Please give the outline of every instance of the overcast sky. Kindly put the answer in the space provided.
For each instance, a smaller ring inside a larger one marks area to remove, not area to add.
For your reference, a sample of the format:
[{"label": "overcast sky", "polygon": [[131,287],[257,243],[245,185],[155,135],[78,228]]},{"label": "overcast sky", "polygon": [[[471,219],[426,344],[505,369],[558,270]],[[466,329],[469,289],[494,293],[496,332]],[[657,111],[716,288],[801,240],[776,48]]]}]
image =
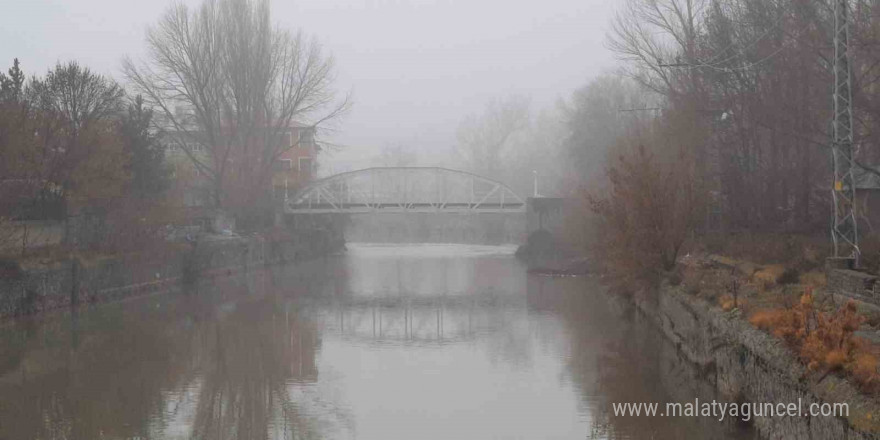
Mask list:
[{"label": "overcast sky", "polygon": [[[454,143],[457,124],[467,114],[479,112],[488,99],[517,93],[531,97],[535,109],[551,106],[593,77],[613,66],[613,57],[605,47],[605,36],[618,1],[598,0],[273,0],[273,20],[293,29],[300,28],[319,39],[336,59],[339,90],[353,92],[355,105],[331,140],[345,149],[321,160],[328,170],[359,167],[386,145],[403,144],[418,150],[445,154]],[[0,66],[5,70],[17,56],[28,74],[42,74],[57,61],[77,60],[99,72],[121,80],[120,63],[125,54],[139,59],[144,52],[144,30],[156,20],[171,1],[155,0],[0,0]]]}]

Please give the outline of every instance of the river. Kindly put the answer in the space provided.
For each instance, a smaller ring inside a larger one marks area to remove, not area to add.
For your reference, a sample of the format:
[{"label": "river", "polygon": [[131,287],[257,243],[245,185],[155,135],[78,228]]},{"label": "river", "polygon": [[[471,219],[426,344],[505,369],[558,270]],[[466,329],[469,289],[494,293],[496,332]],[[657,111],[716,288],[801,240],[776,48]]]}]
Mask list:
[{"label": "river", "polygon": [[513,257],[514,248],[464,245],[383,245],[349,244],[347,252],[293,267],[280,267],[203,282],[183,294],[155,296],[96,306],[81,311],[8,322],[0,326],[0,440],[41,439],[590,439],[755,438],[749,426],[705,418],[621,417],[612,413],[612,402],[680,402],[714,398],[713,392],[640,315],[622,302],[609,298],[594,278],[549,278],[532,275]]}]

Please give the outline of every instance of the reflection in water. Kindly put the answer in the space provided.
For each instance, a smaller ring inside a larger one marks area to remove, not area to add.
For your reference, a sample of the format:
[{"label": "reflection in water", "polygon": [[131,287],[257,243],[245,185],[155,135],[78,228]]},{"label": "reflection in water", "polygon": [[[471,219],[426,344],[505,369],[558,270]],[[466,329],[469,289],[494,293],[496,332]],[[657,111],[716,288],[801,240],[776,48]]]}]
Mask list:
[{"label": "reflection in water", "polygon": [[709,383],[699,378],[697,369],[679,357],[677,350],[630,304],[604,295],[576,294],[571,292],[598,291],[597,287],[590,281],[577,279],[552,279],[536,277],[529,280],[529,306],[532,311],[542,310],[557,316],[566,328],[568,347],[567,366],[572,381],[578,388],[586,411],[592,418],[589,438],[613,439],[650,438],[757,438],[757,434],[750,428],[709,418],[629,417],[614,415],[611,403],[632,402],[660,402],[661,408],[668,402],[692,402],[696,397],[702,401],[723,400]]},{"label": "reflection in water", "polygon": [[745,438],[750,434],[712,420],[616,417],[610,413],[611,402],[660,402],[712,397],[710,389],[701,389],[692,372],[638,315],[601,295],[592,280],[531,277],[512,257],[510,248],[436,245],[394,246],[352,246],[346,255],[319,260],[296,268],[280,268],[214,281],[182,296],[161,296],[97,307],[79,314],[21,321],[0,327],[0,439],[177,438],[181,439],[438,438]]}]

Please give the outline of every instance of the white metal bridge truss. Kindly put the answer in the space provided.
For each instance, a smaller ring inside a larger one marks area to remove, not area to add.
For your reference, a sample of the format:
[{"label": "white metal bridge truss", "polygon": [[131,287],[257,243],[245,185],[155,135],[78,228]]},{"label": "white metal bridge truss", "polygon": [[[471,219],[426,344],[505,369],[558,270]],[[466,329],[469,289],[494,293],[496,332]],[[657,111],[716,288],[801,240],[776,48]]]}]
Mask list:
[{"label": "white metal bridge truss", "polygon": [[467,172],[435,167],[381,167],[343,173],[315,181],[301,190],[286,203],[286,212],[291,213],[316,213],[429,212],[525,212],[525,202],[507,186],[499,182]]}]

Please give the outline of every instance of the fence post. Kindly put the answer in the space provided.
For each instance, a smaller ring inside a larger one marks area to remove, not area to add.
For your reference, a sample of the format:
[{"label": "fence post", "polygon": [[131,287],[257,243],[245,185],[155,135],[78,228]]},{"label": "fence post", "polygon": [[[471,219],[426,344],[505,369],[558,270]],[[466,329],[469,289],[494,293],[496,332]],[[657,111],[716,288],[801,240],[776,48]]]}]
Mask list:
[{"label": "fence post", "polygon": [[26,255],[27,244],[28,226],[27,222],[23,222],[24,226],[24,230],[22,236],[22,251],[21,255],[24,256]]},{"label": "fence post", "polygon": [[81,272],[81,268],[78,255],[72,258],[71,267],[71,280],[70,303],[71,307],[74,308],[79,305],[79,292]]}]

